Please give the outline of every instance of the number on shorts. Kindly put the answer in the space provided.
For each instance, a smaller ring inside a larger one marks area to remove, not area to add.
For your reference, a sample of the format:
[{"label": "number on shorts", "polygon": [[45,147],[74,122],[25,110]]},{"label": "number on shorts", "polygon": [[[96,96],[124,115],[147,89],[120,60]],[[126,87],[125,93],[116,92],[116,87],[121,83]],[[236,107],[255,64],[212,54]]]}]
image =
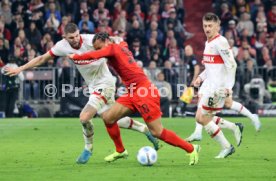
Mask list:
[{"label": "number on shorts", "polygon": [[140,106],[141,110],[141,114],[145,114],[150,112],[150,111],[147,105],[146,104],[142,104],[144,105]]},{"label": "number on shorts", "polygon": [[213,97],[209,97],[208,102],[208,106],[211,107],[212,107],[214,103],[213,102]]}]

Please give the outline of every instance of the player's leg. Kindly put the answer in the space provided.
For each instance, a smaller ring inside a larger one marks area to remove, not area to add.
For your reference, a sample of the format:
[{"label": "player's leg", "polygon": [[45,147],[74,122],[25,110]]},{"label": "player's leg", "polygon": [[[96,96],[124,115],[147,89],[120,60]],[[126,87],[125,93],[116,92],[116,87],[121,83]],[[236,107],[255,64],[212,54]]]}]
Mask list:
[{"label": "player's leg", "polygon": [[127,116],[128,117],[126,117],[119,119],[117,123],[120,128],[122,128],[134,130],[145,134],[147,138],[150,142],[152,142],[153,145],[156,151],[157,150],[160,148],[158,139],[154,137],[153,136],[150,132],[147,126],[146,125]]},{"label": "player's leg", "polygon": [[116,151],[110,155],[104,158],[105,161],[110,162],[114,161],[120,158],[125,158],[128,156],[128,152],[127,151],[124,147],[120,134],[119,125],[118,127],[117,120],[118,120],[132,113],[131,109],[121,104],[116,102],[109,110],[105,112],[101,115],[105,123],[106,129],[110,137],[113,141],[115,145],[116,149]]},{"label": "player's leg", "polygon": [[211,137],[213,139],[220,144],[222,150],[220,152],[216,157],[217,158],[225,158],[235,152],[234,148],[225,137],[218,125],[217,126],[213,120],[215,118],[212,116],[206,115],[202,113],[201,108],[198,108],[196,115],[197,119],[198,121],[199,119],[199,123],[203,125],[203,126],[207,132]]},{"label": "player's leg", "polygon": [[225,101],[225,106],[226,108],[234,110],[247,117],[252,121],[252,123],[254,126],[256,130],[256,131],[260,131],[261,125],[261,123],[257,114],[253,114],[245,107],[240,103],[232,100],[232,99],[231,95],[230,97],[227,97]]},{"label": "player's leg", "polygon": [[211,92],[204,94],[203,94],[198,104],[198,108],[196,114],[196,118],[203,126],[207,132],[215,141],[219,143],[222,149],[220,153],[215,157],[218,158],[224,158],[230,155],[235,152],[234,148],[225,137],[219,126],[215,124],[215,119],[214,115],[217,111],[221,110],[225,102],[225,97],[222,96]]},{"label": "player's leg", "polygon": [[167,129],[163,128],[161,121],[162,111],[161,113],[160,106],[160,99],[158,90],[155,86],[149,85],[144,85],[146,86],[142,88],[148,89],[148,92],[147,97],[142,97],[138,95],[138,94],[134,96],[132,100],[134,103],[135,107],[142,116],[149,129],[152,134],[152,135],[169,144],[180,148],[185,150],[185,151],[189,153],[190,157],[190,165],[192,165],[197,164],[198,160],[199,145],[193,145],[187,142],[183,139],[182,139],[172,131]]},{"label": "player's leg", "polygon": [[97,111],[95,108],[88,104],[85,105],[87,106],[85,106],[80,114],[80,121],[82,126],[84,142],[85,142],[85,147],[83,151],[79,157],[78,157],[76,162],[80,164],[84,164],[88,161],[92,154],[93,146],[94,127],[93,126],[92,121],[91,119],[93,118]]},{"label": "player's leg", "polygon": [[220,128],[227,129],[231,130],[234,135],[237,145],[237,146],[241,146],[240,145],[242,141],[243,124],[241,123],[233,123],[222,118],[217,116],[214,116],[213,121],[215,121],[215,122]]},{"label": "player's leg", "polygon": [[197,145],[193,145],[181,138],[175,133],[172,131],[162,127],[161,118],[159,118],[152,121],[146,121],[146,123],[150,131],[154,136],[167,143],[173,146],[175,146],[180,148],[186,151],[190,156],[190,165],[193,165],[198,163],[198,154],[200,147]]},{"label": "player's leg", "polygon": [[195,122],[195,129],[193,133],[187,138],[185,140],[189,142],[197,141],[201,141],[202,137],[202,132],[203,126],[197,122],[197,119]]}]

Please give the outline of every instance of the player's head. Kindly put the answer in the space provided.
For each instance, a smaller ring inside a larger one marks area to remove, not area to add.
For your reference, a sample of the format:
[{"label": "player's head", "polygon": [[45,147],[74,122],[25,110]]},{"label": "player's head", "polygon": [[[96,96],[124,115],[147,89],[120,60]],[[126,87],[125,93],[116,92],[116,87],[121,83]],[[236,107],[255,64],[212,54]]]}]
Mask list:
[{"label": "player's head", "polygon": [[80,44],[80,33],[78,28],[76,24],[72,23],[68,23],[65,27],[64,29],[64,33],[63,37],[68,41],[71,47],[75,48],[79,48]]},{"label": "player's head", "polygon": [[220,29],[220,20],[218,16],[216,14],[209,12],[210,13],[206,13],[203,17],[203,28],[205,33],[207,37],[207,39],[210,39],[217,35]]},{"label": "player's head", "polygon": [[111,42],[111,40],[108,33],[104,32],[100,32],[96,34],[95,34],[92,41],[93,43],[94,48],[97,50],[102,48],[107,45],[107,44]]}]

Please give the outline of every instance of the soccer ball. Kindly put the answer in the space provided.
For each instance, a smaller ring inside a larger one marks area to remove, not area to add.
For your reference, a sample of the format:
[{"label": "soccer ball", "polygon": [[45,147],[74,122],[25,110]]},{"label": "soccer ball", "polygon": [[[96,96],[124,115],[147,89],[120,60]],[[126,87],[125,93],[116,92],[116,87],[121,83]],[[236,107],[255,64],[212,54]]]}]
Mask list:
[{"label": "soccer ball", "polygon": [[137,158],[138,162],[142,165],[149,166],[153,165],[157,160],[157,154],[156,150],[149,146],[145,146],[143,147],[138,151]]}]

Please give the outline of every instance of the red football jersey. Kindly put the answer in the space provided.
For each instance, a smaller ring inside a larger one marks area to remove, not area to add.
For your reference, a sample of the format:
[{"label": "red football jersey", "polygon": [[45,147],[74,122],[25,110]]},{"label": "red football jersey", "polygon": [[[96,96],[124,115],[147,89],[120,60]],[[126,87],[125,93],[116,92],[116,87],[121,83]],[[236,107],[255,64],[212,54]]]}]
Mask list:
[{"label": "red football jersey", "polygon": [[[104,57],[108,58],[109,62],[108,62],[117,72],[122,79],[125,85],[128,87],[133,83],[134,85],[132,86],[136,86],[143,82],[147,81],[149,82],[148,78],[147,77],[144,73],[142,69],[138,66],[131,52],[127,47],[125,42],[120,42],[122,43],[118,44],[113,43],[101,49],[96,51],[94,50],[90,52],[84,53],[79,55],[75,54],[73,58],[75,60],[83,60],[98,59]],[[94,61],[96,60],[92,60],[90,61]]]}]

